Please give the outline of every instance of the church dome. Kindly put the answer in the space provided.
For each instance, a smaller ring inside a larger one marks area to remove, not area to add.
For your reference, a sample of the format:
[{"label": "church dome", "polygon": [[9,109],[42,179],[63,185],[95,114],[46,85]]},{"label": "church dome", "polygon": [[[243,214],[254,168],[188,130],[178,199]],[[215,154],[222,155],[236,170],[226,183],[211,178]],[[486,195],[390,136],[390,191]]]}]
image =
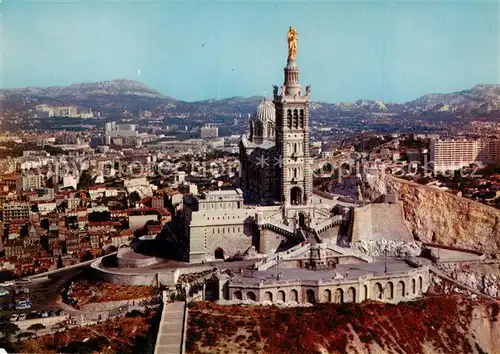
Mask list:
[{"label": "church dome", "polygon": [[258,120],[262,122],[275,122],[275,107],[272,101],[267,100],[263,100],[257,107],[255,112],[253,116],[253,120]]}]

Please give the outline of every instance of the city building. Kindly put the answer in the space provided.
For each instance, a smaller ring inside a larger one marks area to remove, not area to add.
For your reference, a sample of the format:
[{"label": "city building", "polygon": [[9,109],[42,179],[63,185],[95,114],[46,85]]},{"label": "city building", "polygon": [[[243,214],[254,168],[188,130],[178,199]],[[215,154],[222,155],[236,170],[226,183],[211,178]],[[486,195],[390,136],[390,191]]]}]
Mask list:
[{"label": "city building", "polygon": [[36,171],[24,171],[17,177],[16,188],[17,192],[28,191],[40,188],[42,187],[42,175]]},{"label": "city building", "polygon": [[218,136],[218,127],[209,125],[207,125],[200,128],[200,138],[204,139],[207,138],[217,138]]},{"label": "city building", "polygon": [[183,209],[185,217],[185,232],[189,240],[189,262],[201,262],[212,256],[212,251],[214,258],[224,259],[225,253],[234,254],[239,251],[244,251],[252,245],[251,217],[256,212],[243,206],[243,192],[239,189],[209,191],[197,196],[186,195],[183,199]]},{"label": "city building", "polygon": [[23,202],[11,202],[3,204],[3,222],[7,222],[11,220],[17,220],[21,219],[25,220],[29,219],[30,211],[30,207],[29,203]]},{"label": "city building", "polygon": [[445,139],[440,140],[432,140],[430,146],[430,158],[434,171],[438,172],[451,171],[457,170],[475,163],[482,164],[500,163],[500,139]]}]

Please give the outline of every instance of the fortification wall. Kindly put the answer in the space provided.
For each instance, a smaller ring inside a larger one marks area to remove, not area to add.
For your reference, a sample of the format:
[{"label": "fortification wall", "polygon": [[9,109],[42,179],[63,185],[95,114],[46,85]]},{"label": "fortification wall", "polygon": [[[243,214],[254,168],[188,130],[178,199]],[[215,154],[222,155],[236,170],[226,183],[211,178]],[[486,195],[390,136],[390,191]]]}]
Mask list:
[{"label": "fortification wall", "polygon": [[352,232],[352,242],[356,242],[362,240],[375,240],[382,239],[412,241],[412,236],[407,226],[404,221],[403,210],[403,205],[400,203],[375,203],[354,209],[354,214]]}]

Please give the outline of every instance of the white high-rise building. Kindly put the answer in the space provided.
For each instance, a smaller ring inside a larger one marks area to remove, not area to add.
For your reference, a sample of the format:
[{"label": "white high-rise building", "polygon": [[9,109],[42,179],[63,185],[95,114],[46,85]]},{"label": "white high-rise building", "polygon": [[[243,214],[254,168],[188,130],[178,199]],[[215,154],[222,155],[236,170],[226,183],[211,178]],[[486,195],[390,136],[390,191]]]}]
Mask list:
[{"label": "white high-rise building", "polygon": [[445,140],[432,140],[430,147],[430,158],[435,172],[453,171],[466,167],[474,163],[490,164],[500,162],[500,139],[449,139]]}]

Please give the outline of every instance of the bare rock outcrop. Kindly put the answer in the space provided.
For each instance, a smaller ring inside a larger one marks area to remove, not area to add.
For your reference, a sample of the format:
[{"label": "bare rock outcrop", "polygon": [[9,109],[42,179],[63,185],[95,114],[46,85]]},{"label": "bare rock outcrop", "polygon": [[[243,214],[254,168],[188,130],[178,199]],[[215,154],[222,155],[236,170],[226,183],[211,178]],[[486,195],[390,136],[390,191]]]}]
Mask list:
[{"label": "bare rock outcrop", "polygon": [[438,265],[442,271],[452,278],[463,284],[475,289],[489,296],[496,298],[500,298],[500,273],[499,264],[467,264],[446,263]]},{"label": "bare rock outcrop", "polygon": [[370,256],[376,257],[383,256],[394,257],[417,256],[421,255],[421,244],[418,242],[410,242],[382,239],[377,240],[362,240],[357,242],[351,243],[351,247],[358,250],[363,253]]},{"label": "bare rock outcrop", "polygon": [[445,245],[473,249],[484,252],[486,256],[496,258],[500,252],[500,210],[492,207],[433,188],[406,181],[384,173],[380,171],[371,170],[363,176],[363,180],[366,193],[373,200],[382,194],[391,193],[396,193],[403,202],[404,218],[414,238],[423,242],[437,243]]}]

